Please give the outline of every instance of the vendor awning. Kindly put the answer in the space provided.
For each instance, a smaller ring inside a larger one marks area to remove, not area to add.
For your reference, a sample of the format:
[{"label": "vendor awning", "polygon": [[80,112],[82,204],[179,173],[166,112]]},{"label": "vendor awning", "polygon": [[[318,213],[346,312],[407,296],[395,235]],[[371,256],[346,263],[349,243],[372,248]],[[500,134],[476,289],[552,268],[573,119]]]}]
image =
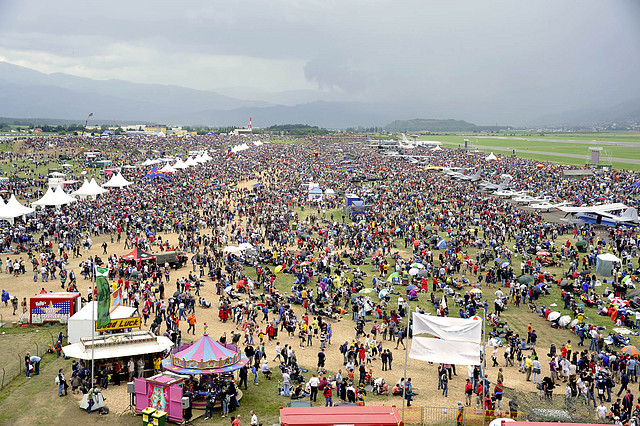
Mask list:
[{"label": "vendor awning", "polygon": [[173,342],[165,336],[156,336],[147,330],[142,332],[124,333],[103,336],[99,336],[94,339],[82,339],[82,342],[69,345],[62,348],[64,355],[73,358],[88,360],[92,358],[92,345],[95,344],[94,355],[94,359],[104,359],[125,357],[156,353],[163,352],[173,347]]},{"label": "vendor awning", "polygon": [[155,256],[149,253],[143,251],[136,247],[133,251],[128,254],[121,257],[122,259],[129,260],[143,261],[155,259]]}]

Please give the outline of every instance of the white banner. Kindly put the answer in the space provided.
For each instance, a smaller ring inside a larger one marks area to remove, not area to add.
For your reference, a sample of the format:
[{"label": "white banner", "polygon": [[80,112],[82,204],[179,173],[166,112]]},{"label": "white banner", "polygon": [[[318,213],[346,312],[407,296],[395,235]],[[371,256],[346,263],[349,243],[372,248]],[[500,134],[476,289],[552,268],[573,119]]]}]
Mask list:
[{"label": "white banner", "polygon": [[413,337],[409,354],[410,358],[429,362],[462,365],[479,365],[481,362],[481,347],[478,343],[462,342],[453,342],[440,339],[423,337]]},{"label": "white banner", "polygon": [[482,337],[482,320],[431,316],[423,314],[413,313],[413,335],[424,334],[429,334],[448,341],[481,343]]}]

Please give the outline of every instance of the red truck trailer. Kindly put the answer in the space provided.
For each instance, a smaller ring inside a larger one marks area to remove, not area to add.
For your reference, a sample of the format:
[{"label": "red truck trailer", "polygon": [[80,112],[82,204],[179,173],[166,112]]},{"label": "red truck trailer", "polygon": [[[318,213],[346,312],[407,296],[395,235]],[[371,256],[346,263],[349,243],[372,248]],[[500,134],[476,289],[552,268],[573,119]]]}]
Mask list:
[{"label": "red truck trailer", "polygon": [[41,325],[45,323],[53,323],[66,324],[71,316],[81,309],[81,302],[80,293],[68,292],[60,292],[58,293],[44,293],[30,297],[30,323],[36,325]]},{"label": "red truck trailer", "polygon": [[280,408],[280,422],[281,426],[393,426],[404,426],[399,413],[395,406],[340,406],[338,407],[292,407]]}]

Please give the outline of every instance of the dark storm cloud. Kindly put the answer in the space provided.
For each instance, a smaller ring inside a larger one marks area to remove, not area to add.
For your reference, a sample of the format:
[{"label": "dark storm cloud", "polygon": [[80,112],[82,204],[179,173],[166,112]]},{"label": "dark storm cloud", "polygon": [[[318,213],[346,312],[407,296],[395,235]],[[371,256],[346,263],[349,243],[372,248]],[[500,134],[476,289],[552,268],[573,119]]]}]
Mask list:
[{"label": "dark storm cloud", "polygon": [[100,3],[68,1],[0,2],[0,58],[48,72],[60,71],[98,78],[111,78],[177,84],[210,89],[237,86],[250,86],[272,90],[316,89],[341,93],[346,98],[364,102],[392,102],[413,106],[415,111],[486,121],[521,122],[541,114],[613,103],[640,96],[640,83],[636,70],[640,68],[640,15],[638,2],[632,0],[536,1],[384,1],[380,0],[316,1],[252,1],[138,2],[113,1]]}]

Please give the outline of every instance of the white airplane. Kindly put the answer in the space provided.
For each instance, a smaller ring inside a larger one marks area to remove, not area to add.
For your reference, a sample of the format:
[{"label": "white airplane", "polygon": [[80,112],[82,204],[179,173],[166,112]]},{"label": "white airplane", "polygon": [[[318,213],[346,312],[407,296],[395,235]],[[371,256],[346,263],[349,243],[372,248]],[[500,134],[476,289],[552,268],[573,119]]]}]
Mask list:
[{"label": "white airplane", "polygon": [[416,147],[414,141],[409,140],[404,133],[401,133],[402,137],[403,138],[398,141],[398,145],[400,148],[407,149],[412,149]]},{"label": "white airplane", "polygon": [[[586,223],[607,226],[622,226],[635,227],[640,225],[636,208],[628,207],[622,203],[613,203],[611,204],[606,204],[583,207],[560,207],[559,209],[567,214],[563,220],[572,223]],[[623,211],[621,215],[610,213],[616,211]]]},{"label": "white airplane", "polygon": [[502,198],[511,198],[513,197],[525,195],[527,193],[524,191],[515,191],[503,189],[501,190],[496,190],[491,194]]},{"label": "white airplane", "polygon": [[553,209],[561,209],[561,208],[566,206],[571,203],[564,202],[556,204],[553,204],[546,200],[538,203],[529,204],[531,205],[527,206],[536,210],[544,211],[548,212],[552,210]]},{"label": "white airplane", "polygon": [[540,197],[533,197],[528,195],[525,195],[521,196],[512,198],[514,199],[512,200],[518,204],[525,205],[535,203],[549,202],[551,198],[550,196]]}]

